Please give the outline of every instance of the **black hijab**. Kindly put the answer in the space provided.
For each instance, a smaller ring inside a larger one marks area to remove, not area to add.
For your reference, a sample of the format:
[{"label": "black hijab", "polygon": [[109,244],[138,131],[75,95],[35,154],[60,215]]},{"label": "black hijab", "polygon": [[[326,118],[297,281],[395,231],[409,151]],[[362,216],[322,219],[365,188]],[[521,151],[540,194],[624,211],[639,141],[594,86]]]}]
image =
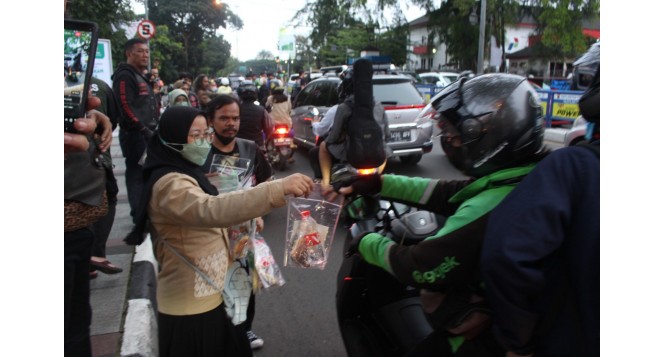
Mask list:
[{"label": "black hijab", "polygon": [[[218,195],[217,188],[211,184],[201,167],[183,158],[180,153],[173,149],[181,150],[183,146],[177,144],[186,144],[189,131],[194,120],[197,116],[205,113],[195,108],[175,106],[167,108],[161,117],[156,132],[149,141],[147,149],[147,156],[143,169],[143,176],[144,184],[138,209],[136,223],[129,235],[125,238],[125,242],[130,245],[138,245],[143,242],[146,234],[148,216],[147,212],[154,184],[163,176],[172,172],[183,173],[195,179],[203,191],[211,195]],[[163,142],[176,145],[166,146]]]}]

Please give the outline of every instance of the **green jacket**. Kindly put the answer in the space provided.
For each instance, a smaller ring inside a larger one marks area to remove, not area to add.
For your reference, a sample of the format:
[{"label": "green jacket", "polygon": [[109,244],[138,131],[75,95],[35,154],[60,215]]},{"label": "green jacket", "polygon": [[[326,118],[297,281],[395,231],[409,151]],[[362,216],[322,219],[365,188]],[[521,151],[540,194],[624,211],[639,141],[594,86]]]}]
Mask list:
[{"label": "green jacket", "polygon": [[475,180],[459,181],[447,181],[391,175],[384,175],[381,194],[383,198],[403,203],[447,216],[446,224],[433,235],[416,245],[410,246],[400,246],[390,239],[377,233],[370,233],[361,240],[358,251],[367,262],[380,267],[394,275],[398,280],[409,285],[434,291],[440,291],[450,284],[478,281],[478,263],[488,215],[495,206],[515,187],[518,182],[534,168],[535,164],[528,165],[502,170]]}]

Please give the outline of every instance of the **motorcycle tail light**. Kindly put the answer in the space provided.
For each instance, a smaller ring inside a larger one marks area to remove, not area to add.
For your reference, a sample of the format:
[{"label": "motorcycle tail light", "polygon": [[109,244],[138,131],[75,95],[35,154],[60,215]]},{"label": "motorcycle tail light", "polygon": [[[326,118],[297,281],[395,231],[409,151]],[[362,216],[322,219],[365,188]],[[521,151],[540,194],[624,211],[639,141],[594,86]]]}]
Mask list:
[{"label": "motorcycle tail light", "polygon": [[377,169],[375,168],[371,168],[369,169],[358,169],[358,175],[361,176],[366,176],[371,175],[377,173]]},{"label": "motorcycle tail light", "polygon": [[277,127],[276,130],[276,134],[280,135],[284,135],[288,134],[288,128],[286,127]]}]

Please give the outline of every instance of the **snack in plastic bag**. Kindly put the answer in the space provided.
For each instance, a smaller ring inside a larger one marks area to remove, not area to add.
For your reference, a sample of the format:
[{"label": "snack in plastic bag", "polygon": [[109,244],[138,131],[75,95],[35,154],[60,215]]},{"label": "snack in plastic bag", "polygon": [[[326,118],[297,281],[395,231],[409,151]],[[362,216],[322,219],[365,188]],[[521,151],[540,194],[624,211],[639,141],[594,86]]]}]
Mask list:
[{"label": "snack in plastic bag", "polygon": [[313,190],[308,197],[292,197],[288,199],[288,220],[284,256],[284,266],[290,266],[304,268],[324,269],[326,265],[342,206],[342,197],[334,202],[326,200],[321,191],[320,185],[315,185]]},{"label": "snack in plastic bag", "polygon": [[231,251],[233,252],[233,259],[241,259],[246,257],[248,252],[250,237],[252,233],[252,226],[254,220],[250,220],[237,225],[234,225],[228,228],[229,239]]},{"label": "snack in plastic bag", "polygon": [[322,241],[325,237],[319,234],[316,221],[312,218],[308,210],[301,211],[301,220],[299,221],[297,237],[295,240],[290,254],[292,259],[304,267],[309,267],[313,265],[321,265],[325,260],[325,249]]},{"label": "snack in plastic bag", "polygon": [[251,240],[253,247],[254,261],[254,265],[261,283],[264,288],[268,288],[272,286],[281,286],[285,284],[285,280],[273,256],[269,247],[263,238],[258,233]]}]

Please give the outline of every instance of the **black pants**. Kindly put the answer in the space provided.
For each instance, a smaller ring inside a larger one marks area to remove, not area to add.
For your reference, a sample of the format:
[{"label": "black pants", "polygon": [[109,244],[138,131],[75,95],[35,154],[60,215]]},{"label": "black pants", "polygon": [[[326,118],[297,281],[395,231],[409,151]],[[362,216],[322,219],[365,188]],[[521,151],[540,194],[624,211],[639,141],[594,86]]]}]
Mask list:
[{"label": "black pants", "polygon": [[241,333],[245,333],[246,335],[246,332],[252,330],[252,324],[255,314],[255,295],[252,291],[252,293],[250,297],[247,309],[247,316],[246,320],[242,323],[236,326],[237,327],[239,331],[237,332]]},{"label": "black pants", "polygon": [[65,233],[64,242],[64,319],[65,326],[64,331],[64,356],[91,356],[90,329],[91,317],[89,272],[93,235],[89,227]]},{"label": "black pants", "polygon": [[99,257],[106,257],[106,244],[111,231],[114,220],[116,209],[117,201],[111,202],[109,199],[108,209],[108,213],[92,225],[92,229],[94,233],[94,241],[92,249],[92,256]]},{"label": "black pants", "polygon": [[145,151],[147,143],[143,135],[139,132],[132,131],[132,132],[121,129],[119,134],[120,144],[125,161],[126,166],[125,175],[125,181],[127,190],[127,194],[130,207],[130,214],[135,221],[136,216],[141,197],[143,184],[142,170],[142,166],[137,164]]}]

